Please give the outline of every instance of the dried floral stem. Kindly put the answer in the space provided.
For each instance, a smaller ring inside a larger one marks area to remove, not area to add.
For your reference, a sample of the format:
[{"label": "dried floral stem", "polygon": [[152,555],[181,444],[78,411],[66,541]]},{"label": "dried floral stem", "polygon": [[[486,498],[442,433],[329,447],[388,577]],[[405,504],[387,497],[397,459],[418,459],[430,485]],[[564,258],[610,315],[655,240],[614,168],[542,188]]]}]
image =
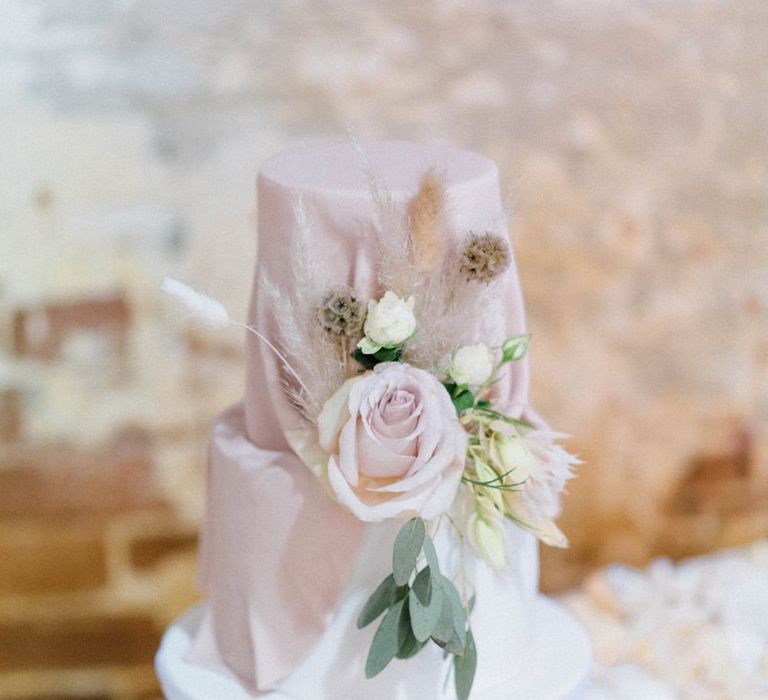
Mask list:
[{"label": "dried floral stem", "polygon": [[344,376],[349,376],[350,352],[351,354],[350,345],[350,338],[346,336],[342,336],[339,340],[340,348],[341,360],[343,367]]},{"label": "dried floral stem", "polygon": [[252,333],[268,346],[272,351],[281,361],[287,369],[299,383],[306,393],[309,391],[306,385],[299,375],[286,358],[265,335],[252,326],[239,322],[232,322],[232,324],[243,328]]}]

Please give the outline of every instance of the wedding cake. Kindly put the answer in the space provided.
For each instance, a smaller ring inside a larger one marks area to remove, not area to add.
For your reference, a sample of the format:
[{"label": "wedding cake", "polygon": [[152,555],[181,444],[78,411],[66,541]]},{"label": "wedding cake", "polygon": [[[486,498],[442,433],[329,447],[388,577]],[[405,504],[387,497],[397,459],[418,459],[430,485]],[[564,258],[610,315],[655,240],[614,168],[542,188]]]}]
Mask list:
[{"label": "wedding cake", "polygon": [[[164,690],[170,700],[258,698],[315,700],[568,699],[581,697],[591,660],[590,646],[578,623],[538,592],[538,545],[566,546],[566,538],[555,524],[561,493],[576,461],[528,404],[528,335],[496,165],[485,157],[456,148],[394,141],[311,146],[281,153],[264,163],[258,178],[258,257],[247,325],[247,367],[244,401],[226,411],[213,428],[209,457],[207,513],[202,530],[199,583],[206,600],[168,629],[155,663]],[[217,303],[171,280],[165,287],[215,326],[233,323]]]}]

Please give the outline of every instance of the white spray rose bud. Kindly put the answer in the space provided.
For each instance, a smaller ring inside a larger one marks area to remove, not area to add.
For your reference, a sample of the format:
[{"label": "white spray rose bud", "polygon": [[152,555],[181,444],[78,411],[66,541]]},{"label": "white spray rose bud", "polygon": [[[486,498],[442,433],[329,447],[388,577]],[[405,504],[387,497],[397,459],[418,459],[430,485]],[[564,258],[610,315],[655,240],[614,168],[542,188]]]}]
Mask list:
[{"label": "white spray rose bud", "polygon": [[457,350],[452,357],[448,372],[455,382],[461,385],[481,385],[491,378],[495,365],[493,355],[488,345],[481,343],[480,344],[464,346]]},{"label": "white spray rose bud", "polygon": [[394,348],[402,344],[412,336],[416,329],[416,320],[413,310],[416,301],[413,296],[405,300],[399,297],[391,291],[387,291],[380,301],[369,301],[366,319],[364,326],[365,338],[357,345],[365,354],[373,354],[384,348]]}]

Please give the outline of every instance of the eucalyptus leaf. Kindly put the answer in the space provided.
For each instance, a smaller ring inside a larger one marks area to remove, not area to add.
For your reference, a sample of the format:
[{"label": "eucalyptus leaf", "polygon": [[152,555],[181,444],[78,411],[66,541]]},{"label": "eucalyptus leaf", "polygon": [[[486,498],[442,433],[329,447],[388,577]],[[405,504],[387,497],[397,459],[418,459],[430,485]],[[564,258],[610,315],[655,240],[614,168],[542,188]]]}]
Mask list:
[{"label": "eucalyptus leaf", "polygon": [[443,642],[437,639],[433,636],[432,638],[435,643],[444,650],[446,657],[448,654],[457,655],[462,655],[464,652],[464,647],[456,634],[453,635],[448,642]]},{"label": "eucalyptus leaf", "polygon": [[414,580],[412,587],[412,590],[417,597],[419,601],[423,606],[427,606],[430,604],[432,595],[432,576],[430,568],[426,567],[419,572]]},{"label": "eucalyptus leaf", "polygon": [[366,662],[365,672],[366,678],[372,678],[382,671],[396,655],[405,636],[401,629],[401,619],[406,601],[403,598],[390,607],[381,622],[373,638]]},{"label": "eucalyptus leaf", "polygon": [[442,576],[440,576],[440,568],[438,559],[434,544],[429,534],[426,534],[424,539],[423,548],[427,563],[432,573],[433,581],[433,585],[439,585],[442,580]]},{"label": "eucalyptus leaf", "polygon": [[453,623],[453,627],[462,650],[465,644],[467,621],[467,613],[462,603],[460,596],[453,583],[449,578],[442,576],[442,587],[446,596],[450,601]]},{"label": "eucalyptus leaf", "polygon": [[392,574],[386,577],[369,598],[359,615],[357,621],[358,630],[364,628],[376,619],[394,603],[398,594],[398,587],[395,582]]},{"label": "eucalyptus leaf", "polygon": [[406,645],[408,638],[413,635],[410,618],[407,597],[405,597],[397,601],[402,604],[400,616],[398,622],[398,652]]},{"label": "eucalyptus leaf", "polygon": [[402,614],[400,620],[401,624],[399,629],[403,630],[402,639],[400,643],[396,654],[396,658],[401,659],[406,659],[410,658],[419,652],[424,646],[426,642],[419,642],[414,635],[411,626],[410,618],[407,605],[404,605]]},{"label": "eucalyptus leaf", "polygon": [[412,629],[417,641],[425,641],[430,638],[439,620],[444,598],[444,594],[441,586],[432,586],[428,566],[419,573],[408,596],[408,603]]},{"label": "eucalyptus leaf", "polygon": [[443,598],[440,615],[431,635],[433,640],[439,645],[448,643],[456,634],[451,600],[447,591]]},{"label": "eucalyptus leaf", "polygon": [[422,548],[426,532],[424,521],[417,517],[411,519],[400,529],[395,540],[393,554],[393,574],[395,583],[399,586],[407,584],[411,574],[416,566],[417,560]]},{"label": "eucalyptus leaf", "polygon": [[507,362],[516,361],[522,359],[527,353],[530,340],[530,335],[519,335],[508,338],[502,345],[502,362]]},{"label": "eucalyptus leaf", "polygon": [[477,654],[473,636],[470,629],[467,634],[465,650],[463,655],[458,655],[454,657],[454,678],[457,700],[468,700],[473,683],[477,664]]}]

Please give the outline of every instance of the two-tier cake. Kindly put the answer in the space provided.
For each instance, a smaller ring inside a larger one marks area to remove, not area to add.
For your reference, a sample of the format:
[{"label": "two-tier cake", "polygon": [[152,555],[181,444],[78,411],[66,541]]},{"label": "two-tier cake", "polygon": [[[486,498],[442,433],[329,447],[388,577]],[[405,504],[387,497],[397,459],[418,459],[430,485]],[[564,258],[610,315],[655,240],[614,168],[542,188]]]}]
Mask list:
[{"label": "two-tier cake", "polygon": [[259,698],[317,700],[547,699],[579,697],[589,671],[590,648],[582,629],[555,604],[538,594],[538,540],[562,547],[566,540],[554,523],[563,486],[575,462],[528,404],[528,334],[495,163],[482,156],[455,148],[403,142],[314,146],[283,152],[265,163],[258,177],[258,255],[249,321],[245,400],[224,413],[214,427],[209,458],[207,514],[202,531],[199,580],[207,600],[168,630],[157,658],[158,675],[170,700]]}]

